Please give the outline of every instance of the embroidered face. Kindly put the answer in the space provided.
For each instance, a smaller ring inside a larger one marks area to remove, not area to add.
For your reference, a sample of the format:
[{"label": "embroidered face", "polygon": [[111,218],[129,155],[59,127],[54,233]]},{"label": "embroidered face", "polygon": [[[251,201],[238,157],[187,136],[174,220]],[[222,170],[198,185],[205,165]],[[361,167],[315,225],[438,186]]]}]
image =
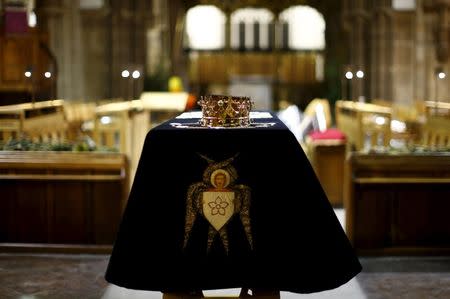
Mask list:
[{"label": "embroidered face", "polygon": [[216,170],[211,174],[211,183],[215,188],[220,189],[224,189],[229,185],[230,181],[230,177],[229,173],[226,170],[220,169]]}]

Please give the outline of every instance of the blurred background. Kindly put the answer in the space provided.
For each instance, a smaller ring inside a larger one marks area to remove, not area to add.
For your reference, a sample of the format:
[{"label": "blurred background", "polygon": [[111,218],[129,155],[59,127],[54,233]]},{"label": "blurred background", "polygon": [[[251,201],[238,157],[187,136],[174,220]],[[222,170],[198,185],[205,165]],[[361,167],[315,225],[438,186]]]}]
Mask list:
[{"label": "blurred background", "polygon": [[[201,109],[197,103],[202,95],[215,94],[251,97],[255,110],[270,111],[285,123],[298,140],[358,254],[362,257],[382,257],[388,260],[363,259],[368,269],[402,269],[410,272],[447,273],[436,277],[435,298],[449,298],[450,223],[447,216],[450,206],[450,2],[445,0],[277,0],[184,0],[0,0],[0,253],[110,253],[147,132],[155,126],[184,112]],[[373,280],[383,285],[383,279],[364,272],[362,282],[366,293]],[[420,275],[395,286],[404,291],[424,278]],[[399,298],[375,286],[375,298]],[[423,287],[411,287],[410,299],[413,293],[429,295]],[[2,262],[14,264],[17,257],[8,255]],[[409,256],[391,268],[391,262],[402,256]],[[93,293],[102,292],[105,285],[100,284]],[[424,259],[437,257],[440,265]],[[27,294],[24,288],[16,286],[20,294]],[[74,298],[88,297],[74,291]],[[12,274],[19,269],[5,266]]]}]

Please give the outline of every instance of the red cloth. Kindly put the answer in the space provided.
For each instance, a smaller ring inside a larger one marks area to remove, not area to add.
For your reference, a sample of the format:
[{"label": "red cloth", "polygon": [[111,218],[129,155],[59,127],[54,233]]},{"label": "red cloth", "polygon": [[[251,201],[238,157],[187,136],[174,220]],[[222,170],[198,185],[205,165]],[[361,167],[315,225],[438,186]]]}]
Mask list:
[{"label": "red cloth", "polygon": [[26,10],[10,9],[6,8],[4,17],[5,23],[5,33],[24,33],[28,32],[28,27],[27,14]]},{"label": "red cloth", "polygon": [[325,132],[315,131],[313,132],[309,135],[312,140],[323,140],[327,139],[327,140],[331,139],[340,140],[346,140],[346,137],[343,132],[342,133],[339,129],[333,128],[331,128],[324,131]]}]

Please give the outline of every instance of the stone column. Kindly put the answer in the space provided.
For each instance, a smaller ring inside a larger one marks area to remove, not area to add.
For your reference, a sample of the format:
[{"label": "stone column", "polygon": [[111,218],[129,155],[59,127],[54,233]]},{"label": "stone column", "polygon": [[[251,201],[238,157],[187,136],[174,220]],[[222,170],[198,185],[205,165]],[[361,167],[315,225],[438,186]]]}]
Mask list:
[{"label": "stone column", "polygon": [[384,80],[385,84],[382,96],[387,100],[394,101],[394,93],[393,89],[394,85],[393,80],[393,74],[394,70],[393,67],[394,59],[393,55],[395,35],[394,30],[394,15],[391,6],[391,0],[385,0],[384,19],[386,31],[385,32],[385,43],[384,52],[385,60],[383,76],[380,80]]},{"label": "stone column", "polygon": [[450,102],[450,89],[449,85],[450,77],[450,13],[450,0],[441,0],[437,2],[438,12],[438,21],[439,23],[437,31],[438,38],[437,51],[437,56],[438,60],[441,70],[446,73],[446,78],[442,79],[438,79],[437,86],[437,91],[436,100],[441,101],[445,101]]},{"label": "stone column", "polygon": [[[435,37],[430,43],[434,44],[434,54],[429,53],[430,61],[427,73],[430,83],[428,87],[428,100],[450,101],[448,97],[450,90],[449,84],[450,76],[450,0],[422,0],[424,11],[430,13],[426,16],[427,26],[427,31]],[[438,79],[437,76],[436,71],[439,66],[447,75],[445,79]],[[427,18],[432,18],[432,22]]]},{"label": "stone column", "polygon": [[416,0],[415,23],[415,58],[414,87],[413,85],[414,93],[414,100],[424,100],[428,98],[428,94],[426,86],[430,83],[427,81],[426,70],[426,36],[425,19],[422,0]]},{"label": "stone column", "polygon": [[341,98],[346,100],[350,100],[353,98],[351,94],[351,86],[350,88],[351,80],[345,79],[345,73],[349,70],[348,67],[351,67],[353,50],[352,46],[353,38],[352,40],[353,33],[352,35],[353,28],[351,12],[352,7],[350,4],[350,0],[342,0],[341,23],[344,39],[342,43],[343,45],[347,45],[346,51],[346,55],[344,58],[344,62],[339,74],[339,78],[341,79]]},{"label": "stone column", "polygon": [[[138,96],[141,90],[146,68],[147,38],[146,34],[149,21],[152,11],[149,6],[151,3],[146,0],[127,1],[113,0],[111,2],[112,9],[111,18],[111,88],[113,97],[129,97],[133,95]],[[131,74],[134,70],[138,70],[141,74],[140,79],[122,79],[121,74],[123,69],[128,69]]]},{"label": "stone column", "polygon": [[171,75],[182,75],[185,71],[184,65],[185,63],[182,48],[183,26],[184,18],[186,11],[184,7],[184,3],[179,0],[172,0],[167,5],[168,24],[167,22],[168,30],[168,35],[169,43],[168,41],[170,55],[169,59],[170,65]]},{"label": "stone column", "polygon": [[353,47],[353,54],[351,58],[351,63],[354,75],[352,82],[352,96],[353,100],[357,100],[361,97],[366,97],[365,90],[365,83],[367,79],[367,75],[362,79],[357,78],[355,74],[359,69],[367,73],[366,61],[365,45],[364,44],[367,39],[364,35],[366,30],[367,22],[368,15],[365,9],[365,0],[355,0],[354,7],[351,16],[354,20],[354,26],[352,29],[353,36],[352,39],[351,47]]},{"label": "stone column", "polygon": [[395,38],[393,38],[393,50],[390,56],[391,61],[388,62],[392,69],[392,73],[393,101],[405,104],[411,104],[414,98],[414,94],[415,62],[415,12],[411,11],[409,12],[395,12],[395,17],[393,17]]},{"label": "stone column", "polygon": [[150,74],[154,75],[155,74],[162,69],[168,70],[169,51],[168,40],[166,31],[168,27],[167,22],[166,1],[160,0],[153,0],[151,10],[151,20],[150,27],[148,32],[147,47],[149,50],[147,52],[147,68]]},{"label": "stone column", "polygon": [[368,49],[370,54],[370,71],[368,74],[370,78],[367,78],[366,82],[370,84],[369,89],[370,98],[392,101],[392,87],[393,83],[392,78],[393,66],[393,50],[394,32],[393,13],[390,0],[381,0],[374,2],[370,17],[371,22],[369,26],[372,34],[371,47]]},{"label": "stone column", "polygon": [[370,68],[370,86],[370,95],[371,99],[380,99],[380,87],[381,83],[379,79],[380,68],[381,64],[380,49],[383,37],[381,32],[383,31],[381,27],[382,26],[381,15],[381,10],[379,6],[373,6],[373,13],[371,17],[371,37],[370,41],[371,45],[370,60],[371,61]]},{"label": "stone column", "polygon": [[52,1],[45,1],[40,4],[38,13],[42,17],[37,21],[40,22],[44,19],[48,26],[49,38],[49,48],[54,54],[58,63],[57,86],[57,98],[72,99],[79,99],[84,97],[84,83],[83,76],[84,74],[82,32],[80,18],[79,1],[64,0],[56,3]]},{"label": "stone column", "polygon": [[111,72],[110,76],[111,82],[111,93],[112,97],[129,97],[131,92],[128,80],[121,77],[121,73],[130,63],[130,50],[134,45],[130,45],[129,32],[129,20],[132,16],[132,12],[128,6],[129,2],[125,3],[124,1],[112,0],[111,4]]}]

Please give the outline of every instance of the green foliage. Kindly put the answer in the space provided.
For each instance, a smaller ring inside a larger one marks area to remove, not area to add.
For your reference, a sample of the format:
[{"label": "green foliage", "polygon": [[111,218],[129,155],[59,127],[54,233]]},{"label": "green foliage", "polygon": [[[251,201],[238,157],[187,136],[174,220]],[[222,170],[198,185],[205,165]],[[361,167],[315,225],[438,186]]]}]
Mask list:
[{"label": "green foliage", "polygon": [[75,142],[61,142],[57,143],[39,142],[34,142],[27,138],[15,139],[11,139],[6,142],[0,142],[0,150],[11,151],[61,151],[84,152],[92,151],[103,152],[118,152],[117,148],[112,148],[103,146],[99,147],[96,146],[91,139],[86,137],[79,140]]}]

